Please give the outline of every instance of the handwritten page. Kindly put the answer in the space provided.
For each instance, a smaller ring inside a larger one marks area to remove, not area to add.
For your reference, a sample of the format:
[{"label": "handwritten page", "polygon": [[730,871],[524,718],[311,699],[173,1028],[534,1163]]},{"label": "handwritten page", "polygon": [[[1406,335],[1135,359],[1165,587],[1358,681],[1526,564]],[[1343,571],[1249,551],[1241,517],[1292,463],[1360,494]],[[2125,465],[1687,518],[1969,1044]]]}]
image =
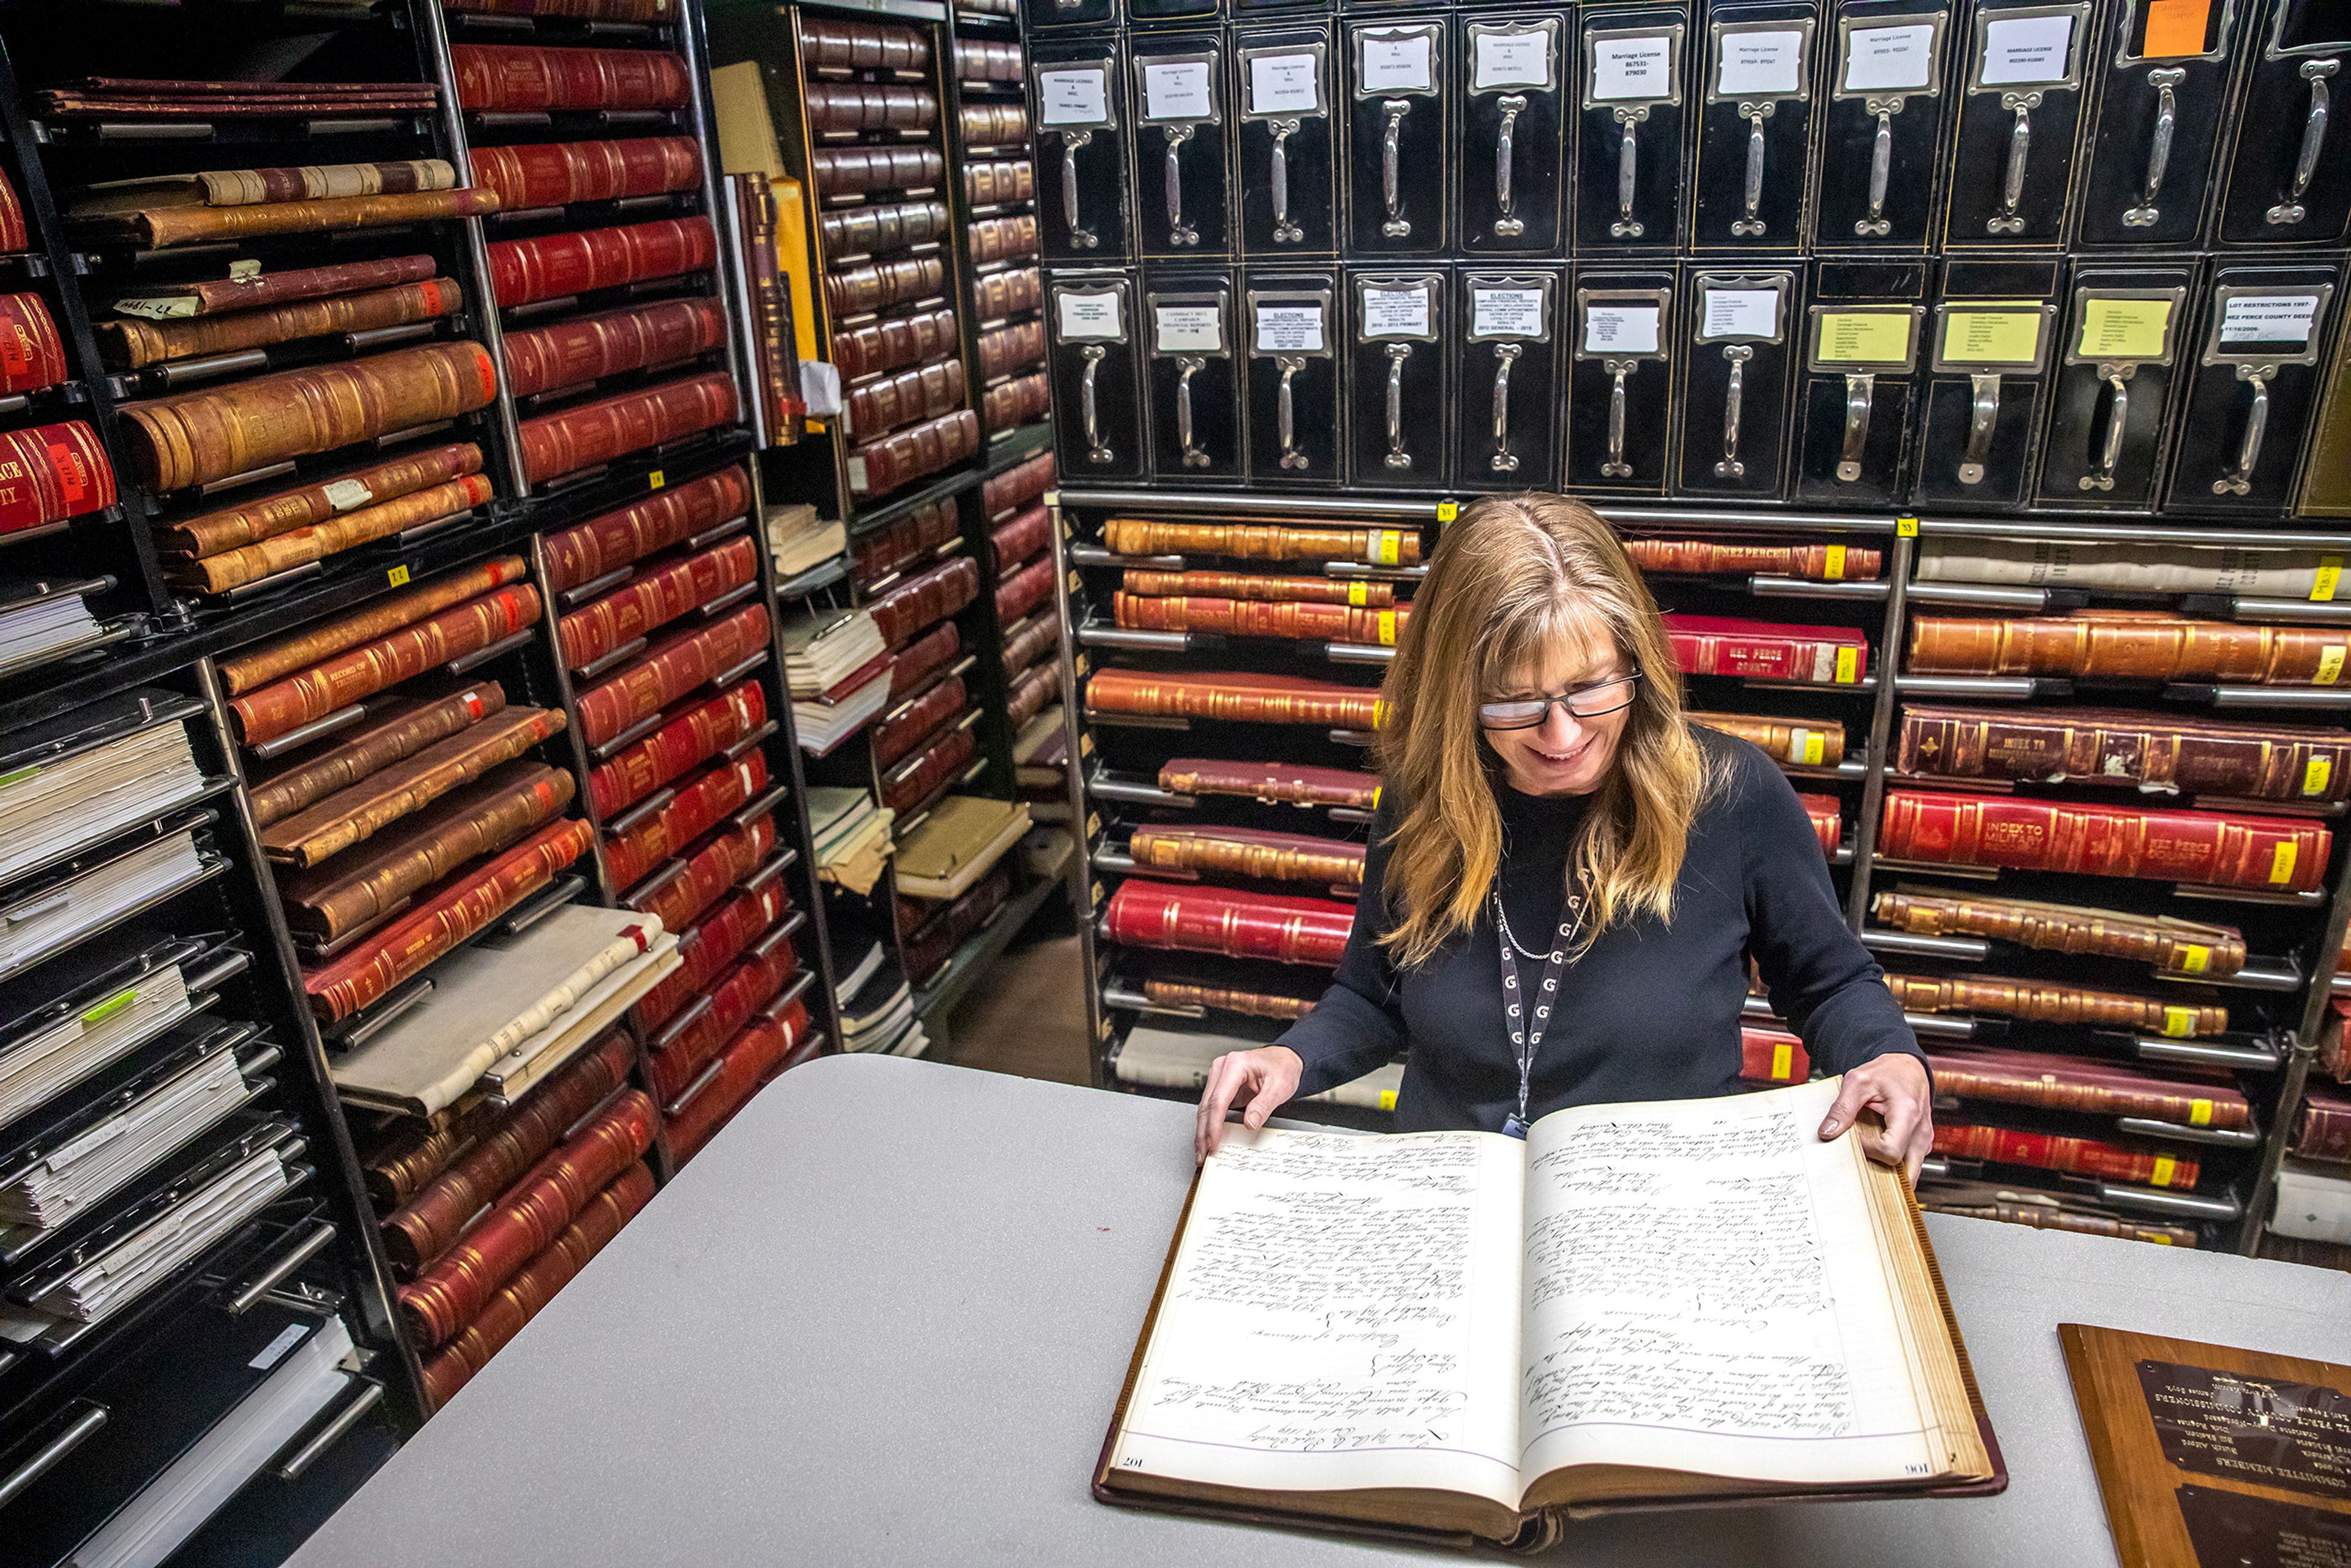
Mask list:
[{"label": "handwritten page", "polygon": [[1425,1134],[1377,1138],[1234,1125],[1203,1175],[1113,1467],[1195,1481],[1273,1490],[1322,1490],[1384,1487],[1438,1488],[1473,1493],[1515,1510],[1520,1496],[1515,1401],[1521,1145],[1493,1134]]}]

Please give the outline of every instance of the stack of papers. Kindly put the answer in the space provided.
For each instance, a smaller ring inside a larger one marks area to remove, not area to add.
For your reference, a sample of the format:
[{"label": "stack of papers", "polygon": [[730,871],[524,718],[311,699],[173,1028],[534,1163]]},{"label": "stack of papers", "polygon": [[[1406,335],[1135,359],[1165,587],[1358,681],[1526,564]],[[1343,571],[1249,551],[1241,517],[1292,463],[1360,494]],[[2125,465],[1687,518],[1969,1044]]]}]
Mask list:
[{"label": "stack of papers", "polygon": [[794,697],[820,700],[857,684],[867,667],[878,659],[887,660],[888,649],[872,616],[862,610],[834,610],[802,615],[786,623],[783,630],[787,682]]},{"label": "stack of papers", "polygon": [[207,861],[198,850],[193,827],[105,860],[74,875],[44,880],[39,885],[14,893],[0,902],[0,978],[15,974],[141,905],[199,881],[208,873]]},{"label": "stack of papers", "polygon": [[812,843],[820,877],[863,894],[870,894],[893,850],[891,832],[895,812],[876,806],[869,791],[856,788],[811,787],[808,792]]},{"label": "stack of papers", "polygon": [[[56,758],[13,768],[0,767],[0,879],[89,846],[109,833],[141,822],[201,792],[204,783],[193,756],[183,722],[153,726]],[[11,738],[11,752],[19,754],[42,744],[41,726]]]},{"label": "stack of papers", "polygon": [[0,1126],[6,1124],[141,1046],[190,1014],[193,1009],[181,968],[174,963],[137,977],[125,976],[120,989],[101,976],[92,987],[39,1009],[43,1016],[24,1028],[17,1018],[8,1019],[0,1036]]},{"label": "stack of papers", "polygon": [[904,978],[893,975],[881,977],[861,988],[843,1007],[842,1026],[846,1051],[887,1054],[919,1054],[917,1050],[906,1050],[908,1034],[920,1034],[920,1027],[915,1019],[911,988]]},{"label": "stack of papers", "polygon": [[838,981],[838,995],[852,998],[879,970],[884,960],[885,955],[883,945],[877,940],[852,968]]},{"label": "stack of papers", "polygon": [[[79,592],[51,591],[47,584],[0,578],[0,677],[29,669],[99,638],[100,628]],[[78,585],[85,590],[99,586],[93,581]]]},{"label": "stack of papers", "polygon": [[1029,831],[1032,821],[1026,803],[952,795],[944,798],[897,849],[897,889],[911,897],[944,900],[958,897],[977,883]]},{"label": "stack of papers", "polygon": [[820,520],[813,505],[795,504],[768,507],[765,516],[766,530],[777,573],[782,577],[792,577],[837,556],[847,548],[845,525],[839,520]]},{"label": "stack of papers", "polygon": [[[1139,1022],[1114,1049],[1105,1064],[1119,1083],[1196,1092],[1205,1087],[1211,1064],[1220,1054],[1262,1048],[1268,1041],[1218,1033],[1210,1030],[1176,1030]],[[1301,1099],[1298,1103],[1323,1103],[1392,1112],[1402,1082],[1403,1064],[1390,1062],[1354,1081]]]}]

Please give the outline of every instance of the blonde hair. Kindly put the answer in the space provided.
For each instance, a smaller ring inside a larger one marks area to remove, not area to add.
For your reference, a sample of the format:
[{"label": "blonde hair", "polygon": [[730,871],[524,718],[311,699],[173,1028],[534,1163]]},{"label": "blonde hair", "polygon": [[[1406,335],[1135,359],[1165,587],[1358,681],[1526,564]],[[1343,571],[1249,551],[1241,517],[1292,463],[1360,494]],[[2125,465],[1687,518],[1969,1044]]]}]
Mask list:
[{"label": "blonde hair", "polygon": [[1646,914],[1668,922],[1691,824],[1711,784],[1704,757],[1684,721],[1680,674],[1656,605],[1623,546],[1589,506],[1560,496],[1532,494],[1478,499],[1445,529],[1382,689],[1385,709],[1377,754],[1391,790],[1404,805],[1384,880],[1393,925],[1382,940],[1400,964],[1419,965],[1477,922],[1499,862],[1503,828],[1488,774],[1494,762],[1478,719],[1477,705],[1541,663],[1562,639],[1615,652],[1641,674],[1614,764],[1593,796],[1569,865],[1569,885],[1583,883],[1590,902],[1579,951],[1612,925]]}]

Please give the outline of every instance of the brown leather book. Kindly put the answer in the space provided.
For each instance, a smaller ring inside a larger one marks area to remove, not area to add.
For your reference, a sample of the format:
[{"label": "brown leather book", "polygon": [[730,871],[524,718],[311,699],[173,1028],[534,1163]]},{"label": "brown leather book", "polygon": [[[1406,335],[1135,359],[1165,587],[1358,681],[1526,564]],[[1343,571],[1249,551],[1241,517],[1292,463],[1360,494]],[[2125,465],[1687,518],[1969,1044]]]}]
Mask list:
[{"label": "brown leather book", "polygon": [[1056,699],[1061,690],[1058,667],[1050,664],[1039,664],[1022,673],[1010,683],[1006,703],[1007,721],[1017,729],[1042,712],[1048,703]]},{"label": "brown leather book", "polygon": [[974,161],[965,164],[967,201],[976,208],[1034,200],[1035,192],[1033,165],[1026,160],[1019,161]]},{"label": "brown leather book", "polygon": [[43,89],[33,94],[38,114],[66,118],[101,116],[151,120],[192,120],[362,115],[373,117],[394,111],[422,111],[438,104],[438,90],[430,84],[405,82],[354,82],[138,78],[90,76]]},{"label": "brown leather book", "polygon": [[152,209],[197,205],[225,207],[453,190],[457,183],[455,167],[445,160],[426,159],[316,165],[204,171],[105,182],[82,188],[64,207],[68,223],[105,215],[133,214]]},{"label": "brown leather book", "polygon": [[2351,735],[2308,727],[2228,724],[2128,710],[2015,708],[1994,711],[1915,706],[1907,707],[1897,744],[1897,766],[1905,773],[1947,777],[2135,784],[2254,800],[2336,801],[2351,797]]},{"label": "brown leather book", "polygon": [[928,67],[932,57],[929,40],[922,32],[911,27],[829,16],[809,16],[801,21],[801,56],[806,64],[817,68],[918,72]]},{"label": "brown leather book", "polygon": [[483,471],[483,454],[478,444],[461,443],[434,447],[394,461],[366,465],[332,480],[307,485],[156,528],[158,549],[168,555],[207,557],[319,524],[359,509],[377,506]]},{"label": "brown leather book", "polygon": [[1010,316],[1039,308],[1042,298],[1041,276],[1036,267],[1008,268],[977,278],[972,285],[974,310],[983,323],[994,323]]},{"label": "brown leather book", "polygon": [[[936,911],[916,927],[902,929],[906,972],[914,977],[928,977],[948,960],[958,946],[1002,906],[1009,894],[1009,873],[1001,865],[975,886],[943,907],[934,903],[928,908]],[[922,901],[899,900],[902,921],[907,904]]]},{"label": "brown leather book", "polygon": [[2202,1244],[2199,1232],[2192,1227],[2164,1226],[2105,1215],[2049,1207],[2038,1200],[2029,1201],[2014,1194],[1994,1196],[2006,1187],[1997,1184],[1976,1184],[1995,1188],[1980,1196],[1954,1197],[1939,1183],[1919,1197],[1921,1211],[2022,1225],[2033,1228],[2116,1238],[2192,1249]]},{"label": "brown leather book", "polygon": [[1156,779],[1160,788],[1180,794],[1233,796],[1271,804],[1332,806],[1368,811],[1377,807],[1381,782],[1377,774],[1272,761],[1254,761],[1217,758],[1177,758],[1163,765]]},{"label": "brown leather book", "polygon": [[764,689],[755,681],[746,680],[716,696],[687,705],[649,737],[620,750],[613,757],[591,768],[588,779],[589,795],[600,818],[610,820],[700,762],[739,742],[768,720]]},{"label": "brown leather book", "polygon": [[1185,980],[1153,978],[1144,981],[1144,997],[1157,1004],[1177,1008],[1201,1008],[1258,1017],[1289,1019],[1302,1018],[1311,1011],[1320,997],[1290,994],[1279,991],[1236,989]]},{"label": "brown leather book", "polygon": [[756,601],[707,625],[688,627],[665,636],[625,669],[577,694],[575,701],[583,738],[590,747],[600,745],[734,666],[768,643],[770,622],[765,602]]},{"label": "brown leather book", "polygon": [[1395,607],[1396,601],[1393,584],[1320,577],[1269,576],[1249,573],[1198,570],[1167,571],[1129,568],[1123,574],[1122,588],[1129,597],[1198,597],[1261,601],[1335,604],[1378,610]]},{"label": "brown leather book", "polygon": [[687,135],[621,140],[554,142],[472,149],[475,183],[497,193],[503,210],[514,212],[591,201],[604,201],[690,190],[700,182],[701,162],[696,142]]},{"label": "brown leather book", "polygon": [[487,248],[496,303],[503,308],[654,279],[707,272],[716,264],[716,236],[707,218],[697,215],[494,242]]},{"label": "brown leather book", "polygon": [[2291,1151],[2297,1157],[2339,1165],[2351,1161],[2351,1100],[2314,1087],[2307,1092],[2297,1124]]},{"label": "brown leather book", "polygon": [[920,635],[892,655],[889,700],[894,703],[919,687],[931,673],[953,662],[961,650],[960,632],[954,622],[946,622]]},{"label": "brown leather book", "polygon": [[2233,928],[2085,907],[1985,896],[1940,896],[1896,891],[1874,894],[1871,910],[1878,919],[1897,930],[1925,936],[1966,936],[1994,938],[2041,950],[2124,958],[2147,963],[2167,976],[2222,978],[2236,973],[2248,959],[2243,935]]},{"label": "brown leather book", "polygon": [[1040,253],[1037,220],[1033,214],[1018,215],[981,219],[969,225],[968,242],[975,266],[988,265],[1000,261],[1033,258]]},{"label": "brown leather book", "polygon": [[935,241],[946,234],[950,216],[944,203],[936,201],[915,201],[865,206],[820,214],[818,226],[828,257],[837,261],[852,256],[902,249]]},{"label": "brown leather book", "polygon": [[558,17],[580,20],[621,21],[661,25],[674,20],[674,0],[443,0],[444,11]]},{"label": "brown leather book", "polygon": [[1050,382],[1044,374],[1037,373],[1015,378],[988,388],[983,395],[982,425],[988,434],[997,434],[1045,416],[1050,410]]},{"label": "brown leather book", "polygon": [[1031,320],[1006,325],[982,333],[976,341],[982,378],[991,378],[1027,370],[1045,363],[1046,346],[1042,322]]},{"label": "brown leather book", "polygon": [[438,259],[428,254],[310,268],[291,269],[183,283],[141,283],[134,293],[116,298],[110,308],[117,313],[150,319],[167,320],[256,310],[297,301],[380,289],[431,278],[438,272]]},{"label": "brown leather book", "polygon": [[467,110],[636,110],[682,108],[691,102],[694,86],[683,58],[666,50],[460,44],[451,47],[460,105]]},{"label": "brown leather book", "polygon": [[216,594],[362,545],[459,515],[489,503],[495,491],[486,475],[475,473],[316,524],[282,532],[264,540],[201,558],[166,559],[165,574],[174,584]]},{"label": "brown leather book", "polygon": [[270,861],[300,869],[315,866],[455,789],[471,783],[562,731],[567,721],[560,710],[510,706],[374,773],[264,830],[261,841]]},{"label": "brown leather book", "polygon": [[543,538],[550,583],[559,592],[594,580],[747,512],[750,497],[749,484],[741,468],[728,468],[668,489]]},{"label": "brown leather book", "polygon": [[2185,1081],[2150,1074],[2101,1059],[2064,1056],[2039,1051],[1930,1051],[1928,1059],[1937,1092],[1959,1098],[2103,1115],[2147,1118],[2186,1125],[2231,1129],[2250,1125],[2251,1113],[2246,1098],[2222,1072]]},{"label": "brown leather book", "polygon": [[1178,523],[1113,517],[1102,525],[1106,548],[1121,555],[1204,554],[1280,561],[1360,561],[1381,566],[1411,566],[1421,561],[1421,542],[1417,528],[1328,528],[1290,524]]},{"label": "brown leather book", "polygon": [[2228,1010],[2217,1006],[2179,1004],[2064,985],[1986,975],[1921,977],[1888,973],[1885,982],[1907,1010],[1926,1013],[1966,1012],[1985,1013],[2038,1022],[2083,1025],[2118,1030],[2143,1030],[2175,1038],[2201,1038],[2227,1031]]},{"label": "brown leather book", "polygon": [[1219,634],[1393,645],[1408,622],[1410,606],[1374,610],[1332,602],[1274,602],[1223,599],[1134,596],[1113,592],[1113,616],[1117,626],[1163,631],[1196,631]]},{"label": "brown leather book", "polygon": [[2301,820],[2071,803],[1893,789],[1886,795],[1877,853],[1886,859],[2145,878],[2296,893],[2321,886],[2333,841],[2328,829]]},{"label": "brown leather book", "polygon": [[573,318],[553,326],[508,333],[504,340],[507,389],[517,398],[548,391],[585,387],[599,379],[650,365],[674,365],[708,351],[723,341],[726,331],[725,311],[714,298],[669,300]]},{"label": "brown leather book", "polygon": [[496,394],[496,368],[486,350],[469,340],[390,351],[360,360],[269,373],[220,386],[124,405],[125,433],[142,484],[154,492],[169,492],[422,424],[450,419],[486,405]]},{"label": "brown leather book", "polygon": [[1731,735],[1759,747],[1778,762],[1792,766],[1835,767],[1844,758],[1844,736],[1842,724],[1834,719],[1792,720],[1771,716],[1688,711],[1686,716],[1689,722]]},{"label": "brown leather book", "polygon": [[1766,574],[1827,581],[1876,579],[1883,571],[1883,554],[1879,549],[1838,544],[1815,545],[1738,543],[1726,541],[1635,538],[1625,541],[1627,553],[1644,571],[1668,574],[1741,575]]},{"label": "brown leather book", "polygon": [[977,564],[967,556],[959,556],[898,583],[867,606],[885,643],[893,650],[904,647],[916,633],[931,624],[962,610],[977,597],[979,577]]},{"label": "brown leather book", "polygon": [[266,203],[232,206],[168,206],[68,219],[68,232],[83,244],[128,245],[149,250],[196,244],[243,244],[264,236],[357,230],[463,218],[498,211],[498,197],[487,189],[473,188]]},{"label": "brown leather book", "polygon": [[1040,499],[1052,486],[1057,472],[1054,455],[1049,449],[1010,469],[984,480],[981,486],[982,510],[992,520],[1014,509]]},{"label": "brown leather book", "polygon": [[343,731],[292,758],[276,771],[252,779],[247,798],[257,823],[264,829],[506,708],[504,687],[495,681],[478,681],[440,696],[394,695],[368,704],[368,716],[358,727]]},{"label": "brown leather book", "polygon": [[999,583],[996,596],[996,604],[999,623],[1006,623],[1026,615],[1051,600],[1053,591],[1054,567],[1050,558],[1033,560],[1005,576]]},{"label": "brown leather book", "polygon": [[990,539],[998,574],[1006,573],[1039,556],[1050,546],[1050,516],[1047,509],[1040,505],[1018,513],[1011,519],[991,528]]},{"label": "brown leather book", "polygon": [[832,361],[846,382],[882,372],[954,358],[956,352],[957,323],[953,308],[944,307],[884,320],[868,321],[837,332],[832,340]]},{"label": "brown leather book", "polygon": [[958,535],[961,521],[953,497],[919,507],[907,516],[852,540],[852,578],[860,587],[869,590],[883,579],[904,569]]},{"label": "brown leather book", "polygon": [[2158,612],[2095,610],[2062,616],[2001,619],[1920,616],[1912,622],[1908,670],[1915,674],[2072,675],[2143,681],[2200,680],[2261,684],[2335,685],[2344,666],[2346,643],[2339,630],[2202,622]]},{"label": "brown leather book", "polygon": [[1095,712],[1213,719],[1253,723],[1290,723],[1365,731],[1377,729],[1383,711],[1376,689],[1293,677],[1238,673],[1165,674],[1102,669],[1086,685],[1087,706]]},{"label": "brown leather book", "polygon": [[880,803],[902,817],[909,815],[923,802],[962,773],[978,755],[977,739],[969,728],[950,728],[881,780]]},{"label": "brown leather book", "polygon": [[494,769],[473,786],[456,790],[410,822],[375,836],[363,851],[339,857],[329,864],[282,877],[278,882],[289,927],[298,935],[329,945],[397,912],[410,897],[472,860],[501,852],[556,818],[569,806],[577,789],[569,772],[519,759]]},{"label": "brown leather book", "polygon": [[896,304],[936,297],[946,283],[945,261],[940,256],[927,255],[889,261],[870,262],[827,274],[823,281],[828,303],[836,315],[859,315]]},{"label": "brown leather book", "polygon": [[1021,78],[1025,60],[1019,44],[959,37],[955,44],[956,71],[958,80],[1018,83]]},{"label": "brown leather book", "polygon": [[559,647],[568,667],[582,670],[618,648],[755,580],[758,570],[756,549],[748,534],[739,534],[712,549],[642,573],[629,584],[560,618],[558,629]]},{"label": "brown leather book", "polygon": [[816,134],[880,131],[910,131],[925,130],[936,123],[939,105],[936,94],[925,88],[909,84],[818,81],[806,84],[802,96],[810,130]]},{"label": "brown leather book", "polygon": [[225,689],[232,696],[249,692],[281,676],[429,618],[448,608],[525,578],[528,569],[520,556],[502,556],[456,570],[408,590],[370,601],[364,607],[219,661],[219,672]]},{"label": "brown leather book", "polygon": [[967,149],[993,148],[1024,148],[1028,140],[1028,119],[1024,106],[1017,102],[964,103],[960,109],[960,122]]},{"label": "brown leather book", "polygon": [[915,697],[904,711],[883,720],[872,732],[872,762],[877,768],[887,770],[932,737],[942,726],[959,717],[969,706],[967,690],[961,677],[950,676]]},{"label": "brown leather book", "polygon": [[942,152],[930,146],[864,146],[810,150],[810,166],[820,196],[862,194],[880,190],[914,191],[935,188],[944,181],[946,168]]},{"label": "brown leather book", "polygon": [[1040,610],[1037,614],[1017,623],[1006,632],[1003,649],[1003,664],[1008,676],[1016,676],[1050,659],[1059,650],[1059,622],[1049,612]]},{"label": "brown leather book", "polygon": [[479,1142],[497,1132],[515,1115],[559,1094],[577,1107],[558,1126],[568,1127],[600,1103],[626,1079],[637,1061],[635,1044],[623,1031],[610,1031],[529,1093],[522,1107],[499,1106],[485,1102],[441,1119],[437,1125],[409,1121],[396,1122],[389,1136],[362,1154],[360,1164],[370,1199],[384,1212],[407,1203]]},{"label": "brown leather book", "polygon": [[739,413],[734,379],[723,372],[714,372],[661,383],[521,422],[519,434],[526,479],[535,484],[615,460],[622,456],[737,422]]},{"label": "brown leather book", "polygon": [[1299,834],[1227,827],[1203,828],[1142,826],[1132,831],[1128,852],[1138,865],[1353,888],[1362,883],[1365,850],[1363,844]]},{"label": "brown leather book", "polygon": [[870,441],[895,428],[920,421],[934,419],[964,406],[966,383],[962,362],[952,360],[875,380],[850,389],[845,396],[846,429],[856,440]]}]

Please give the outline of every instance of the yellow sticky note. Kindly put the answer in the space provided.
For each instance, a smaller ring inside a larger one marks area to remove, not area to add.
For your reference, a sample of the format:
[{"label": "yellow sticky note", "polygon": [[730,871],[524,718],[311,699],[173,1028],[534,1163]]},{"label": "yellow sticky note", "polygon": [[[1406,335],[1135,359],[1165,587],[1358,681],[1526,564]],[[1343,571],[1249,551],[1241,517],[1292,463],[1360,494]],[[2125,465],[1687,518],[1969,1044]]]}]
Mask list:
[{"label": "yellow sticky note", "polygon": [[1437,510],[1437,520],[1441,523],[1450,523],[1458,518],[1460,505],[1457,502],[1448,500],[1438,503]]},{"label": "yellow sticky note", "polygon": [[2346,644],[2330,644],[2322,649],[2318,666],[2313,677],[2314,685],[2330,685],[2335,684],[2344,665],[2346,649]]},{"label": "yellow sticky note", "polygon": [[2187,945],[2184,948],[2180,963],[2180,968],[2189,973],[2201,973],[2208,967],[2211,950],[2207,946],[2197,945]]},{"label": "yellow sticky note", "polygon": [[1907,538],[1917,538],[1919,534],[1919,520],[1915,517],[1899,517],[1896,522],[1896,537]]},{"label": "yellow sticky note", "polygon": [[1379,611],[1377,627],[1379,642],[1384,645],[1393,645],[1395,640],[1396,612],[1393,610]]},{"label": "yellow sticky note", "polygon": [[2314,575],[2314,581],[2309,596],[2311,602],[2331,602],[2335,598],[2341,572],[2342,559],[2340,555],[2329,554],[2321,557],[2319,565]]},{"label": "yellow sticky note", "polygon": [[2199,1098],[2192,1101],[2189,1118],[2190,1124],[2200,1126],[2209,1124],[2212,1119],[2213,1103],[2210,1099]]},{"label": "yellow sticky note", "polygon": [[1368,599],[1368,584],[1359,581],[1348,584],[1347,594],[1347,601],[1350,605],[1359,607],[1365,606]]},{"label": "yellow sticky note", "polygon": [[2291,883],[2295,869],[2297,855],[2297,845],[2290,840],[2275,845],[2269,881],[2273,883],[2283,885]]},{"label": "yellow sticky note", "polygon": [[2307,761],[2302,791],[2304,796],[2320,796],[2325,792],[2331,780],[2331,758],[2323,755],[2311,757]]},{"label": "yellow sticky note", "polygon": [[2204,54],[2210,0],[2149,0],[2142,58],[2151,59],[2179,57]]},{"label": "yellow sticky note", "polygon": [[1771,1079],[1776,1082],[1787,1081],[1792,1077],[1792,1064],[1791,1046],[1786,1041],[1774,1044],[1771,1073]]},{"label": "yellow sticky note", "polygon": [[2031,365],[2040,357],[2040,334],[2045,317],[2038,308],[2032,310],[1956,310],[1946,312],[1940,357],[1947,362]]},{"label": "yellow sticky note", "polygon": [[2171,1185],[2177,1171],[2177,1161],[2171,1155],[2158,1155],[2154,1162],[2151,1178],[2153,1186],[2167,1186]]},{"label": "yellow sticky note", "polygon": [[658,491],[665,486],[665,474],[664,470],[656,469],[650,472],[648,476],[649,489]]},{"label": "yellow sticky note", "polygon": [[1837,650],[1834,679],[1835,684],[1854,684],[1857,681],[1858,650],[1852,647],[1844,647]]},{"label": "yellow sticky note", "polygon": [[2192,1034],[2195,1025],[2195,1011],[2191,1008],[2177,1006],[2165,1006],[2162,1030],[2166,1037],[2179,1038]]},{"label": "yellow sticky note", "polygon": [[1841,544],[1833,544],[1824,548],[1824,577],[1830,580],[1840,580],[1844,577],[1846,556],[1846,547]]},{"label": "yellow sticky note", "polygon": [[405,564],[387,570],[387,579],[390,586],[398,587],[407,583],[411,577],[410,570]]},{"label": "yellow sticky note", "polygon": [[1379,1106],[1382,1111],[1394,1111],[1397,1099],[1397,1092],[1394,1090],[1384,1090],[1379,1092]]},{"label": "yellow sticky note", "polygon": [[1903,363],[1910,358],[1912,317],[1907,309],[1899,311],[1825,311],[1820,318],[1815,357],[1823,363]]},{"label": "yellow sticky note", "polygon": [[2159,359],[2165,351],[2175,302],[2170,299],[2091,297],[2084,299],[2076,353],[2087,359]]},{"label": "yellow sticky note", "polygon": [[1374,564],[1391,566],[1398,564],[1401,551],[1401,533],[1396,530],[1374,530],[1370,538],[1368,558]]}]

